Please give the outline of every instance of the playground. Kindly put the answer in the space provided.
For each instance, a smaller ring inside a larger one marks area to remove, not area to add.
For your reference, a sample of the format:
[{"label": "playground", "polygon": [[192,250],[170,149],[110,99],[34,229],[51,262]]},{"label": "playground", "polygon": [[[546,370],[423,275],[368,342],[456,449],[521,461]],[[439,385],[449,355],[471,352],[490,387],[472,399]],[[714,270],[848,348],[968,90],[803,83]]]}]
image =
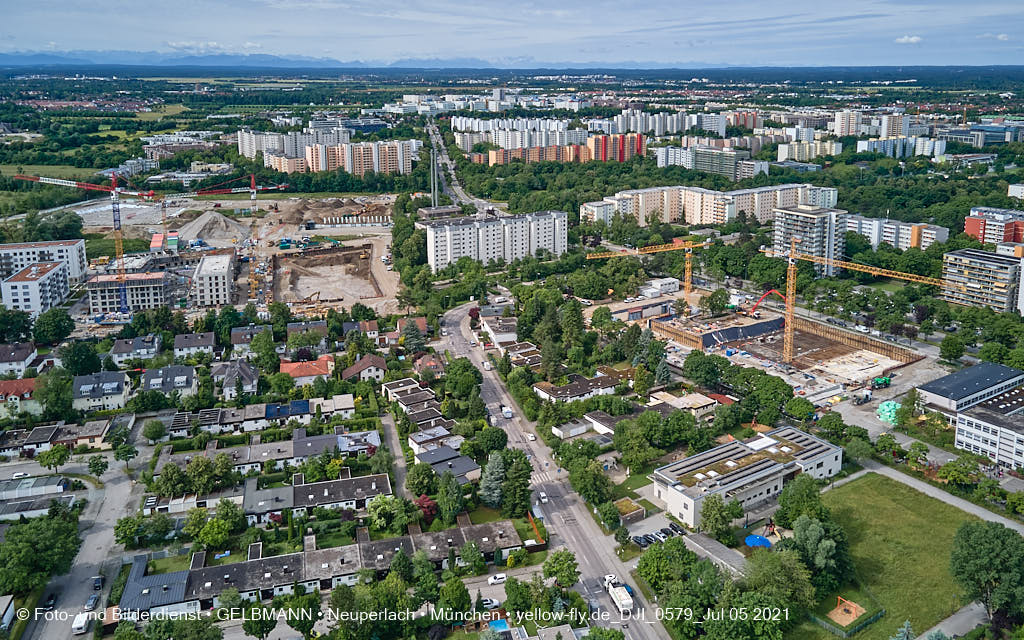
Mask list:
[{"label": "playground", "polygon": [[827,615],[827,617],[841,627],[845,628],[850,626],[860,618],[866,614],[867,610],[859,604],[851,600],[846,599],[841,596],[837,596],[837,605]]}]

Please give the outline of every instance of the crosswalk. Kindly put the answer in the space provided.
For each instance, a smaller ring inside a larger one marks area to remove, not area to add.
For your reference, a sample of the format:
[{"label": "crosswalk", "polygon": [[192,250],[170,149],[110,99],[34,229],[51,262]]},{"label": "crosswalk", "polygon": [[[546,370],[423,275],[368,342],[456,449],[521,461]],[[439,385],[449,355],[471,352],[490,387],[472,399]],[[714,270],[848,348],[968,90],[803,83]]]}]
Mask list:
[{"label": "crosswalk", "polygon": [[558,475],[555,471],[548,470],[544,471],[534,471],[531,475],[531,479],[534,484],[538,484],[548,482],[555,481]]}]

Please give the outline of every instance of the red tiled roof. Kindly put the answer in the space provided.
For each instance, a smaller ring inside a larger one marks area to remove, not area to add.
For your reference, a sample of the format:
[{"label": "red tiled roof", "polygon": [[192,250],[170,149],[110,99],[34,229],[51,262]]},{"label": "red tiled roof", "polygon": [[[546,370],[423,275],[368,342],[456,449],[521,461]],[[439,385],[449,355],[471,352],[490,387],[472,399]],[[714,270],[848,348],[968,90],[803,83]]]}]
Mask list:
[{"label": "red tiled roof", "polygon": [[346,380],[351,377],[372,366],[376,366],[381,369],[387,371],[387,366],[386,361],[382,357],[370,354],[365,356],[351,366],[345,369],[342,373],[342,379]]},{"label": "red tiled roof", "polygon": [[0,380],[0,397],[5,398],[12,396],[16,396],[24,398],[27,393],[31,399],[37,385],[37,378],[29,378],[27,379]]},{"label": "red tiled roof", "polygon": [[706,394],[706,396],[714,400],[723,405],[731,405],[735,403],[735,401],[727,396],[722,394],[712,393]]},{"label": "red tiled roof", "polygon": [[334,360],[333,356],[327,355],[323,355],[315,361],[299,362],[286,362],[282,361],[280,365],[280,372],[286,373],[292,377],[297,378],[321,376],[328,376],[332,372]]}]

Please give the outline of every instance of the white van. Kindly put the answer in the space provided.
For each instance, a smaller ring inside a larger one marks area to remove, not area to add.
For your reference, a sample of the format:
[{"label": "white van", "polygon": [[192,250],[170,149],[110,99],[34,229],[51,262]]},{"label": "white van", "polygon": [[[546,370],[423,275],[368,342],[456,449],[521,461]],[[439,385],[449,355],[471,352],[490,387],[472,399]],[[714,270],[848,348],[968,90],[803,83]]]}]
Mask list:
[{"label": "white van", "polygon": [[87,632],[91,624],[92,619],[89,613],[78,613],[74,619],[72,625],[72,635],[81,635]]},{"label": "white van", "polygon": [[488,371],[492,370],[492,366],[490,362],[486,360],[483,364],[483,368]]}]

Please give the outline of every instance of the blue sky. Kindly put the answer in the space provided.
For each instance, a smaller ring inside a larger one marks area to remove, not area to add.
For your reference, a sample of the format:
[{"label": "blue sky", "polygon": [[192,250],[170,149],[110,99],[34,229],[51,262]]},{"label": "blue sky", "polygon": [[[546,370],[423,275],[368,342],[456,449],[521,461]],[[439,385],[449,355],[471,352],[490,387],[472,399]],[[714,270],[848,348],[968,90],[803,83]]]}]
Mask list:
[{"label": "blue sky", "polygon": [[538,0],[214,0],[163,0],[86,2],[82,0],[0,0],[0,51],[125,50],[194,53],[257,53],[385,62],[406,58],[478,58],[519,67],[528,62],[618,62],[699,63],[752,66],[791,65],[1018,64],[1024,62],[1024,6],[1020,0],[870,0],[839,2],[832,0],[732,0],[722,3],[682,1]]}]

